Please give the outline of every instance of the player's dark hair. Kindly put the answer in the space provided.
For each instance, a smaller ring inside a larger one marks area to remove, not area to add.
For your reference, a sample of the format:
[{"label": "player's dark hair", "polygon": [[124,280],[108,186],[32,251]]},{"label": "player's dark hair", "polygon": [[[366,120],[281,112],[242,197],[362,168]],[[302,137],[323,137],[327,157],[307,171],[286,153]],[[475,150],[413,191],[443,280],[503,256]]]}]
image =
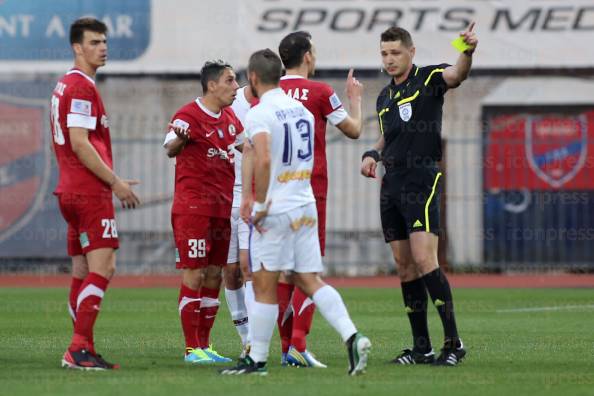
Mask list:
[{"label": "player's dark hair", "polygon": [[279,54],[285,68],[289,69],[300,66],[302,64],[304,55],[312,49],[311,38],[311,34],[306,31],[298,31],[289,34],[282,39],[279,45]]},{"label": "player's dark hair", "polygon": [[281,60],[276,53],[269,49],[264,49],[253,53],[250,57],[248,67],[248,72],[254,72],[263,84],[272,84],[276,85],[279,83],[282,72],[282,65]]},{"label": "player's dark hair", "polygon": [[410,33],[406,30],[402,28],[398,27],[391,27],[384,31],[381,35],[381,42],[397,41],[401,41],[403,45],[409,48],[413,46],[413,42]]},{"label": "player's dark hair", "polygon": [[85,31],[90,31],[103,34],[106,34],[108,30],[106,24],[94,18],[81,18],[72,23],[70,27],[70,44],[78,43],[82,43]]},{"label": "player's dark hair", "polygon": [[208,82],[213,81],[218,81],[222,74],[226,69],[232,69],[231,65],[224,61],[219,59],[220,60],[207,61],[203,66],[200,72],[200,79],[203,91],[203,94],[206,94],[208,90]]}]

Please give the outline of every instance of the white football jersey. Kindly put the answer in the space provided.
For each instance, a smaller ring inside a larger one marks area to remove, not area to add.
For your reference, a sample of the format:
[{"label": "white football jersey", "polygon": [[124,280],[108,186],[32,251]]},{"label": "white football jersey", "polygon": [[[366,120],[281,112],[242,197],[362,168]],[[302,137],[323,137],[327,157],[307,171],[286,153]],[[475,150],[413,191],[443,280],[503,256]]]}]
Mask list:
[{"label": "white football jersey", "polygon": [[287,96],[281,88],[275,88],[265,93],[260,99],[260,103],[248,111],[244,125],[246,136],[253,145],[253,137],[259,133],[270,133],[271,147],[271,160],[270,179],[267,194],[267,200],[272,202],[268,213],[272,215],[286,212],[315,201],[310,181],[313,168],[314,138],[314,117],[300,102]]},{"label": "white football jersey", "polygon": [[[240,207],[242,192],[242,177],[241,173],[242,153],[235,148],[233,148],[235,164],[235,180],[233,194],[233,202],[232,206],[236,208]],[[245,96],[244,90],[250,88],[244,87],[237,90],[237,95],[232,105],[231,106],[235,114],[242,124],[245,124],[246,115],[251,106]]]}]

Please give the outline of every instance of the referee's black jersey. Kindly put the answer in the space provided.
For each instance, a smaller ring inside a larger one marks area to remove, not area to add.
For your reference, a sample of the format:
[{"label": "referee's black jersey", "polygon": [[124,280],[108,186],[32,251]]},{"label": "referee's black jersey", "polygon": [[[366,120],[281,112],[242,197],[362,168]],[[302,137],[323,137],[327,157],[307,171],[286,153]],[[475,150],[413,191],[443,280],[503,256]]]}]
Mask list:
[{"label": "referee's black jersey", "polygon": [[442,74],[448,64],[421,67],[413,66],[407,80],[397,86],[392,79],[389,85],[383,89],[377,99],[376,108],[379,119],[379,126],[385,142],[382,158],[387,171],[394,169],[426,167],[435,166],[436,162],[441,160],[442,153],[441,144],[442,108],[447,87]]}]

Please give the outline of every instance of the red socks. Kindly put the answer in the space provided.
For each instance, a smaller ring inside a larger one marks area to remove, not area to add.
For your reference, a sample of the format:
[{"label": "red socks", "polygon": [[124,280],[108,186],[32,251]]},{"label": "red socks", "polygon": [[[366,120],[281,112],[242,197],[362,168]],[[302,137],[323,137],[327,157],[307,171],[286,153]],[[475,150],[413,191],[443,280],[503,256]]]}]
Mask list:
[{"label": "red socks", "polygon": [[304,352],[306,349],[306,338],[310,331],[315,311],[315,305],[312,300],[307,297],[299,288],[295,288],[292,299],[293,313],[293,319],[292,332],[290,344],[300,352]]},{"label": "red socks", "polygon": [[291,298],[294,289],[294,285],[283,283],[279,283],[277,289],[277,296],[279,309],[279,313],[277,321],[281,341],[282,353],[287,353],[291,344],[291,339],[293,324],[293,315],[290,309],[291,307]]},{"label": "red socks", "polygon": [[74,333],[69,350],[73,351],[77,351],[84,348],[94,353],[93,342],[93,329],[105,291],[109,283],[109,280],[96,273],[89,273],[80,287],[76,303],[76,319],[74,327]]},{"label": "red socks", "polygon": [[202,348],[208,348],[210,344],[210,334],[219,308],[220,302],[218,299],[220,289],[213,289],[202,287],[200,290],[200,300],[201,298],[199,314],[198,337],[198,345]]},{"label": "red socks", "polygon": [[69,297],[69,313],[71,317],[74,326],[76,320],[76,308],[78,295],[80,288],[84,281],[84,279],[81,279],[73,277],[72,276]]},{"label": "red socks", "polygon": [[192,349],[199,346],[198,339],[198,330],[199,320],[200,304],[199,291],[191,289],[182,284],[180,287],[180,291],[178,301],[178,308],[180,316],[182,329],[184,334],[186,345],[186,349]]}]

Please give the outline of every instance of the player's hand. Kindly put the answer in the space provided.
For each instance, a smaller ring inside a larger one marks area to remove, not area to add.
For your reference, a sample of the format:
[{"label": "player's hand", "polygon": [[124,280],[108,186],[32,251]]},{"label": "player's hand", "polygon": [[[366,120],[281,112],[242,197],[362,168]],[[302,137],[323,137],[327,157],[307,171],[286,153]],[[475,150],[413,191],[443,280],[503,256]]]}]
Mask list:
[{"label": "player's hand", "polygon": [[240,206],[240,216],[245,223],[248,224],[250,223],[252,210],[253,206],[253,199],[245,199],[243,197]]},{"label": "player's hand", "polygon": [[476,35],[473,31],[476,22],[472,21],[465,31],[461,32],[460,33],[461,38],[462,36],[464,42],[471,47],[471,48],[465,51],[466,54],[470,55],[475,51],[476,47],[478,44],[478,40]]},{"label": "player's hand", "polygon": [[361,169],[361,174],[366,177],[372,178],[376,178],[376,173],[377,163],[374,158],[370,157],[365,157],[362,162]]},{"label": "player's hand", "polygon": [[116,179],[111,188],[113,192],[116,196],[121,202],[122,208],[127,209],[131,209],[135,208],[140,205],[140,201],[132,189],[131,186],[141,183],[137,180],[123,180],[116,176]]},{"label": "player's hand", "polygon": [[355,70],[351,68],[349,71],[346,82],[346,86],[345,90],[347,96],[350,101],[357,100],[361,100],[363,92],[363,86],[353,75]]},{"label": "player's hand", "polygon": [[267,215],[269,209],[271,205],[271,201],[269,201],[266,206],[266,208],[264,211],[256,212],[252,218],[252,223],[258,232],[262,234],[266,231],[262,226],[262,222]]},{"label": "player's hand", "polygon": [[171,130],[176,134],[178,138],[182,140],[184,143],[188,141],[190,137],[190,128],[184,128],[181,126],[170,123],[168,125],[170,129]]}]

